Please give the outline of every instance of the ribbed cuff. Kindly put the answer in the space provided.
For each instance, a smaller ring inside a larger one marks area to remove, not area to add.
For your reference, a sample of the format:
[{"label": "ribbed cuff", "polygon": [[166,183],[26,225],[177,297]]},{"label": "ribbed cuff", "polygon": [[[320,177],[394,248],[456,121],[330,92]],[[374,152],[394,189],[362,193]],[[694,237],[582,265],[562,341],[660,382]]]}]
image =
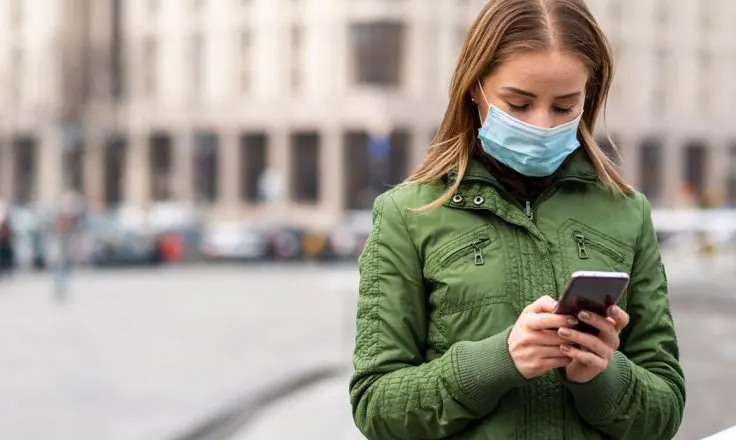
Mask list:
[{"label": "ribbed cuff", "polygon": [[510,356],[507,343],[508,338],[511,328],[505,331],[482,341],[460,343],[457,348],[457,362],[456,366],[459,379],[459,387],[475,410],[481,414],[493,410],[499,399],[508,391],[523,384],[527,381],[517,370]]},{"label": "ribbed cuff", "polygon": [[609,363],[607,369],[590,382],[581,384],[571,382],[563,379],[563,383],[573,396],[576,408],[580,416],[587,421],[592,422],[608,418],[615,412],[618,405],[631,383],[632,375],[630,362],[624,354],[617,351]]}]

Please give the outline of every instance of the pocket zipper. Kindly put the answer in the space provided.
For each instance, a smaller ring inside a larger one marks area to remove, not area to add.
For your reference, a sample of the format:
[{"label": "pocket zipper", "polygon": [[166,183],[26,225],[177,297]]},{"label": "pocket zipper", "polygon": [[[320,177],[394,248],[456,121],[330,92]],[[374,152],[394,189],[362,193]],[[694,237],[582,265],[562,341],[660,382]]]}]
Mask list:
[{"label": "pocket zipper", "polygon": [[456,261],[460,258],[469,253],[468,250],[471,248],[474,256],[474,264],[477,266],[481,266],[485,264],[483,249],[491,239],[487,237],[484,237],[475,239],[470,245],[465,245],[455,250],[440,261],[440,267],[444,267]]},{"label": "pocket zipper", "polygon": [[598,242],[590,241],[581,231],[576,231],[572,233],[578,248],[578,257],[583,260],[588,259],[589,255],[587,247],[591,245],[602,251],[610,257],[615,259],[619,262],[623,261],[623,258],[620,253],[606,245]]}]

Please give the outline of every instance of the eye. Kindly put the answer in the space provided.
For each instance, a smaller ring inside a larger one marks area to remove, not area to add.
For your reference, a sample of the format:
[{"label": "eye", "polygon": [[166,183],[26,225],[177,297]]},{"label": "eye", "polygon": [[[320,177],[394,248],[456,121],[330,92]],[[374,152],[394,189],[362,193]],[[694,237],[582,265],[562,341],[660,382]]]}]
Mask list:
[{"label": "eye", "polygon": [[513,103],[507,103],[510,109],[511,110],[515,112],[522,112],[528,109],[529,108],[529,104],[525,104],[520,106],[512,104]]},{"label": "eye", "polygon": [[553,110],[554,112],[558,114],[568,114],[572,112],[573,111],[573,107],[566,108],[555,106],[554,105]]}]

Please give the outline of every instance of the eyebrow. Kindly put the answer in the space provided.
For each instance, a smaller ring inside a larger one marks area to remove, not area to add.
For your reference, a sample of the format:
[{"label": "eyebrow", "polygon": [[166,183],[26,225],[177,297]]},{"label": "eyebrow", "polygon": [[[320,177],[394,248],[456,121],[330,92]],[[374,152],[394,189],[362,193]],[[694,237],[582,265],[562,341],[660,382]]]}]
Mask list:
[{"label": "eyebrow", "polygon": [[[537,98],[537,95],[533,93],[520,89],[513,87],[503,87],[503,89],[514,93],[533,98]],[[580,92],[574,92],[568,94],[555,97],[554,99],[568,99],[577,97],[583,94]]]}]

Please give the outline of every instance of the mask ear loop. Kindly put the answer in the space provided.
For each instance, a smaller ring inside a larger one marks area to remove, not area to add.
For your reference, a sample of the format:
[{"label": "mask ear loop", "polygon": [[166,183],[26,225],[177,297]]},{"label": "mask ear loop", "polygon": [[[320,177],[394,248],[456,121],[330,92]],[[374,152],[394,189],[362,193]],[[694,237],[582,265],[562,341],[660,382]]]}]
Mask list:
[{"label": "mask ear loop", "polygon": [[[481,84],[480,79],[478,79],[477,82],[481,93],[486,103],[489,110],[490,112],[490,106],[491,108],[489,101],[488,101]],[[484,121],[481,114],[479,104],[478,106],[476,103],[478,112],[481,125],[482,126],[484,122]]]}]

